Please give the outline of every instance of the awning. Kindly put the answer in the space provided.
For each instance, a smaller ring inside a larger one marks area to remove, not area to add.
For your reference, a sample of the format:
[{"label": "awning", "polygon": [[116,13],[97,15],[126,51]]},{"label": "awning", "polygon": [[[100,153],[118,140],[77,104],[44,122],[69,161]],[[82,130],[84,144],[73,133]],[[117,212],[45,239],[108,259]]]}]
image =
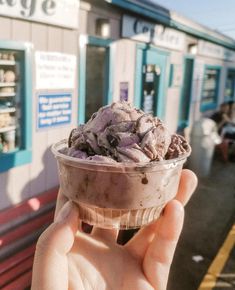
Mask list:
[{"label": "awning", "polygon": [[149,0],[104,0],[107,2],[117,6],[121,8],[127,12],[128,11],[138,14],[142,16],[153,20],[158,23],[161,23],[172,28],[176,29],[196,37],[202,39],[212,42],[230,49],[235,50],[235,40],[219,32],[209,28],[194,21],[175,12],[156,4]]}]

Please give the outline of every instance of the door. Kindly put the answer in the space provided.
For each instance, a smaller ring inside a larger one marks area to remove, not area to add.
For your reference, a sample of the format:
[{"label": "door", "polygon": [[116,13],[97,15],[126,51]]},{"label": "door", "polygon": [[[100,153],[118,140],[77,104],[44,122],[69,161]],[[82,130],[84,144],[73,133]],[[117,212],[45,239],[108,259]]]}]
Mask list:
[{"label": "door", "polygon": [[168,53],[147,45],[145,46],[139,45],[137,48],[136,74],[135,95],[135,105],[140,108],[146,113],[150,113],[161,118],[164,118],[165,112],[165,103],[166,81],[167,62],[168,58]]},{"label": "door", "polygon": [[101,107],[111,102],[112,96],[112,76],[113,54],[113,50],[111,40],[106,39],[102,39],[90,36],[85,39],[83,34],[80,39],[80,53],[79,76],[79,90],[78,113],[78,123],[83,123],[88,121],[92,114],[98,110]]},{"label": "door", "polygon": [[100,46],[87,45],[86,54],[86,81],[85,90],[86,94],[85,99],[85,122],[87,122],[93,113],[97,111],[101,107],[107,104],[108,74],[109,76],[108,68],[109,48]]},{"label": "door", "polygon": [[185,58],[184,63],[184,69],[183,86],[180,104],[179,112],[179,116],[178,129],[181,130],[188,126],[189,121],[189,117],[191,101],[192,80],[193,74],[193,70],[194,60],[190,58]]}]

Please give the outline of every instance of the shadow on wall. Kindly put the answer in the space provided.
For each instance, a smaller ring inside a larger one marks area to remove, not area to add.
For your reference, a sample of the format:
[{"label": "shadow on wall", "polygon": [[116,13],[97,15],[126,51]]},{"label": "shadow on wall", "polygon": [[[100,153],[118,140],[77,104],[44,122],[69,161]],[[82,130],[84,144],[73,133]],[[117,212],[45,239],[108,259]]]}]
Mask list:
[{"label": "shadow on wall", "polygon": [[49,146],[44,152],[42,158],[42,164],[43,168],[42,169],[35,178],[32,179],[26,184],[21,193],[21,200],[24,200],[33,197],[54,187],[58,185],[58,180],[57,167],[56,160],[53,155],[51,151],[51,146]]},{"label": "shadow on wall", "polygon": [[[57,186],[59,182],[58,183],[58,178],[56,160],[53,155],[51,151],[51,147],[48,147],[44,152],[42,158],[42,162],[41,169],[37,175],[33,178],[26,181],[26,183],[19,194],[19,198],[20,200],[18,204],[23,201],[30,199],[35,196],[52,188]],[[10,171],[0,174],[0,211],[6,208],[11,207],[14,203],[15,205],[13,195],[16,194],[17,196],[17,189],[15,184],[13,179],[12,181],[10,177]],[[35,210],[35,204],[29,200],[28,204],[31,208]],[[18,175],[16,178],[25,178]]]}]

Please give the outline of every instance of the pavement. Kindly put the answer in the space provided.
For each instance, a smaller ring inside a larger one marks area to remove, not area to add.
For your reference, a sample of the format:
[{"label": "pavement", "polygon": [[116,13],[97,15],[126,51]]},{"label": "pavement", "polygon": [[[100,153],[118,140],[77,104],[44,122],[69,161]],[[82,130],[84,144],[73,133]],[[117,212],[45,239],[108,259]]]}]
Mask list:
[{"label": "pavement", "polygon": [[[168,286],[167,290],[235,290],[235,253],[234,240],[230,246],[231,252],[228,251],[224,243],[235,222],[235,163],[229,162],[225,164],[218,158],[214,159],[210,175],[206,178],[200,178],[198,187],[190,201],[186,207],[185,220],[183,231],[177,247],[170,274]],[[221,252],[225,255],[224,264],[217,260],[217,270],[219,264],[221,269],[217,274],[215,278],[215,283],[205,287],[201,287],[202,283],[208,275],[211,266],[216,259],[221,256]]]}]

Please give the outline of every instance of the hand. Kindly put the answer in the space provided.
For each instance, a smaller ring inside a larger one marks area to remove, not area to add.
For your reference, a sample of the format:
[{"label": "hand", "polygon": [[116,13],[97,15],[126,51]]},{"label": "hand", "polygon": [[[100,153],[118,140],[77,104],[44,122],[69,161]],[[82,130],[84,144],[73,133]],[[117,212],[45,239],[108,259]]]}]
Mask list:
[{"label": "hand", "polygon": [[183,169],[176,199],[168,203],[161,217],[153,223],[141,229],[128,243],[123,246],[117,244],[116,242],[118,231],[93,228],[91,234],[87,234],[77,229],[81,226],[78,217],[78,210],[76,206],[73,202],[66,202],[63,196],[59,196],[58,201],[58,206],[55,220],[41,236],[38,241],[35,256],[33,269],[32,290],[65,290],[69,289],[88,290],[94,289],[101,290],[166,290],[167,281],[170,268],[175,250],[183,224],[184,214],[183,205],[185,205],[191,196],[197,185],[197,178],[191,171]]}]

